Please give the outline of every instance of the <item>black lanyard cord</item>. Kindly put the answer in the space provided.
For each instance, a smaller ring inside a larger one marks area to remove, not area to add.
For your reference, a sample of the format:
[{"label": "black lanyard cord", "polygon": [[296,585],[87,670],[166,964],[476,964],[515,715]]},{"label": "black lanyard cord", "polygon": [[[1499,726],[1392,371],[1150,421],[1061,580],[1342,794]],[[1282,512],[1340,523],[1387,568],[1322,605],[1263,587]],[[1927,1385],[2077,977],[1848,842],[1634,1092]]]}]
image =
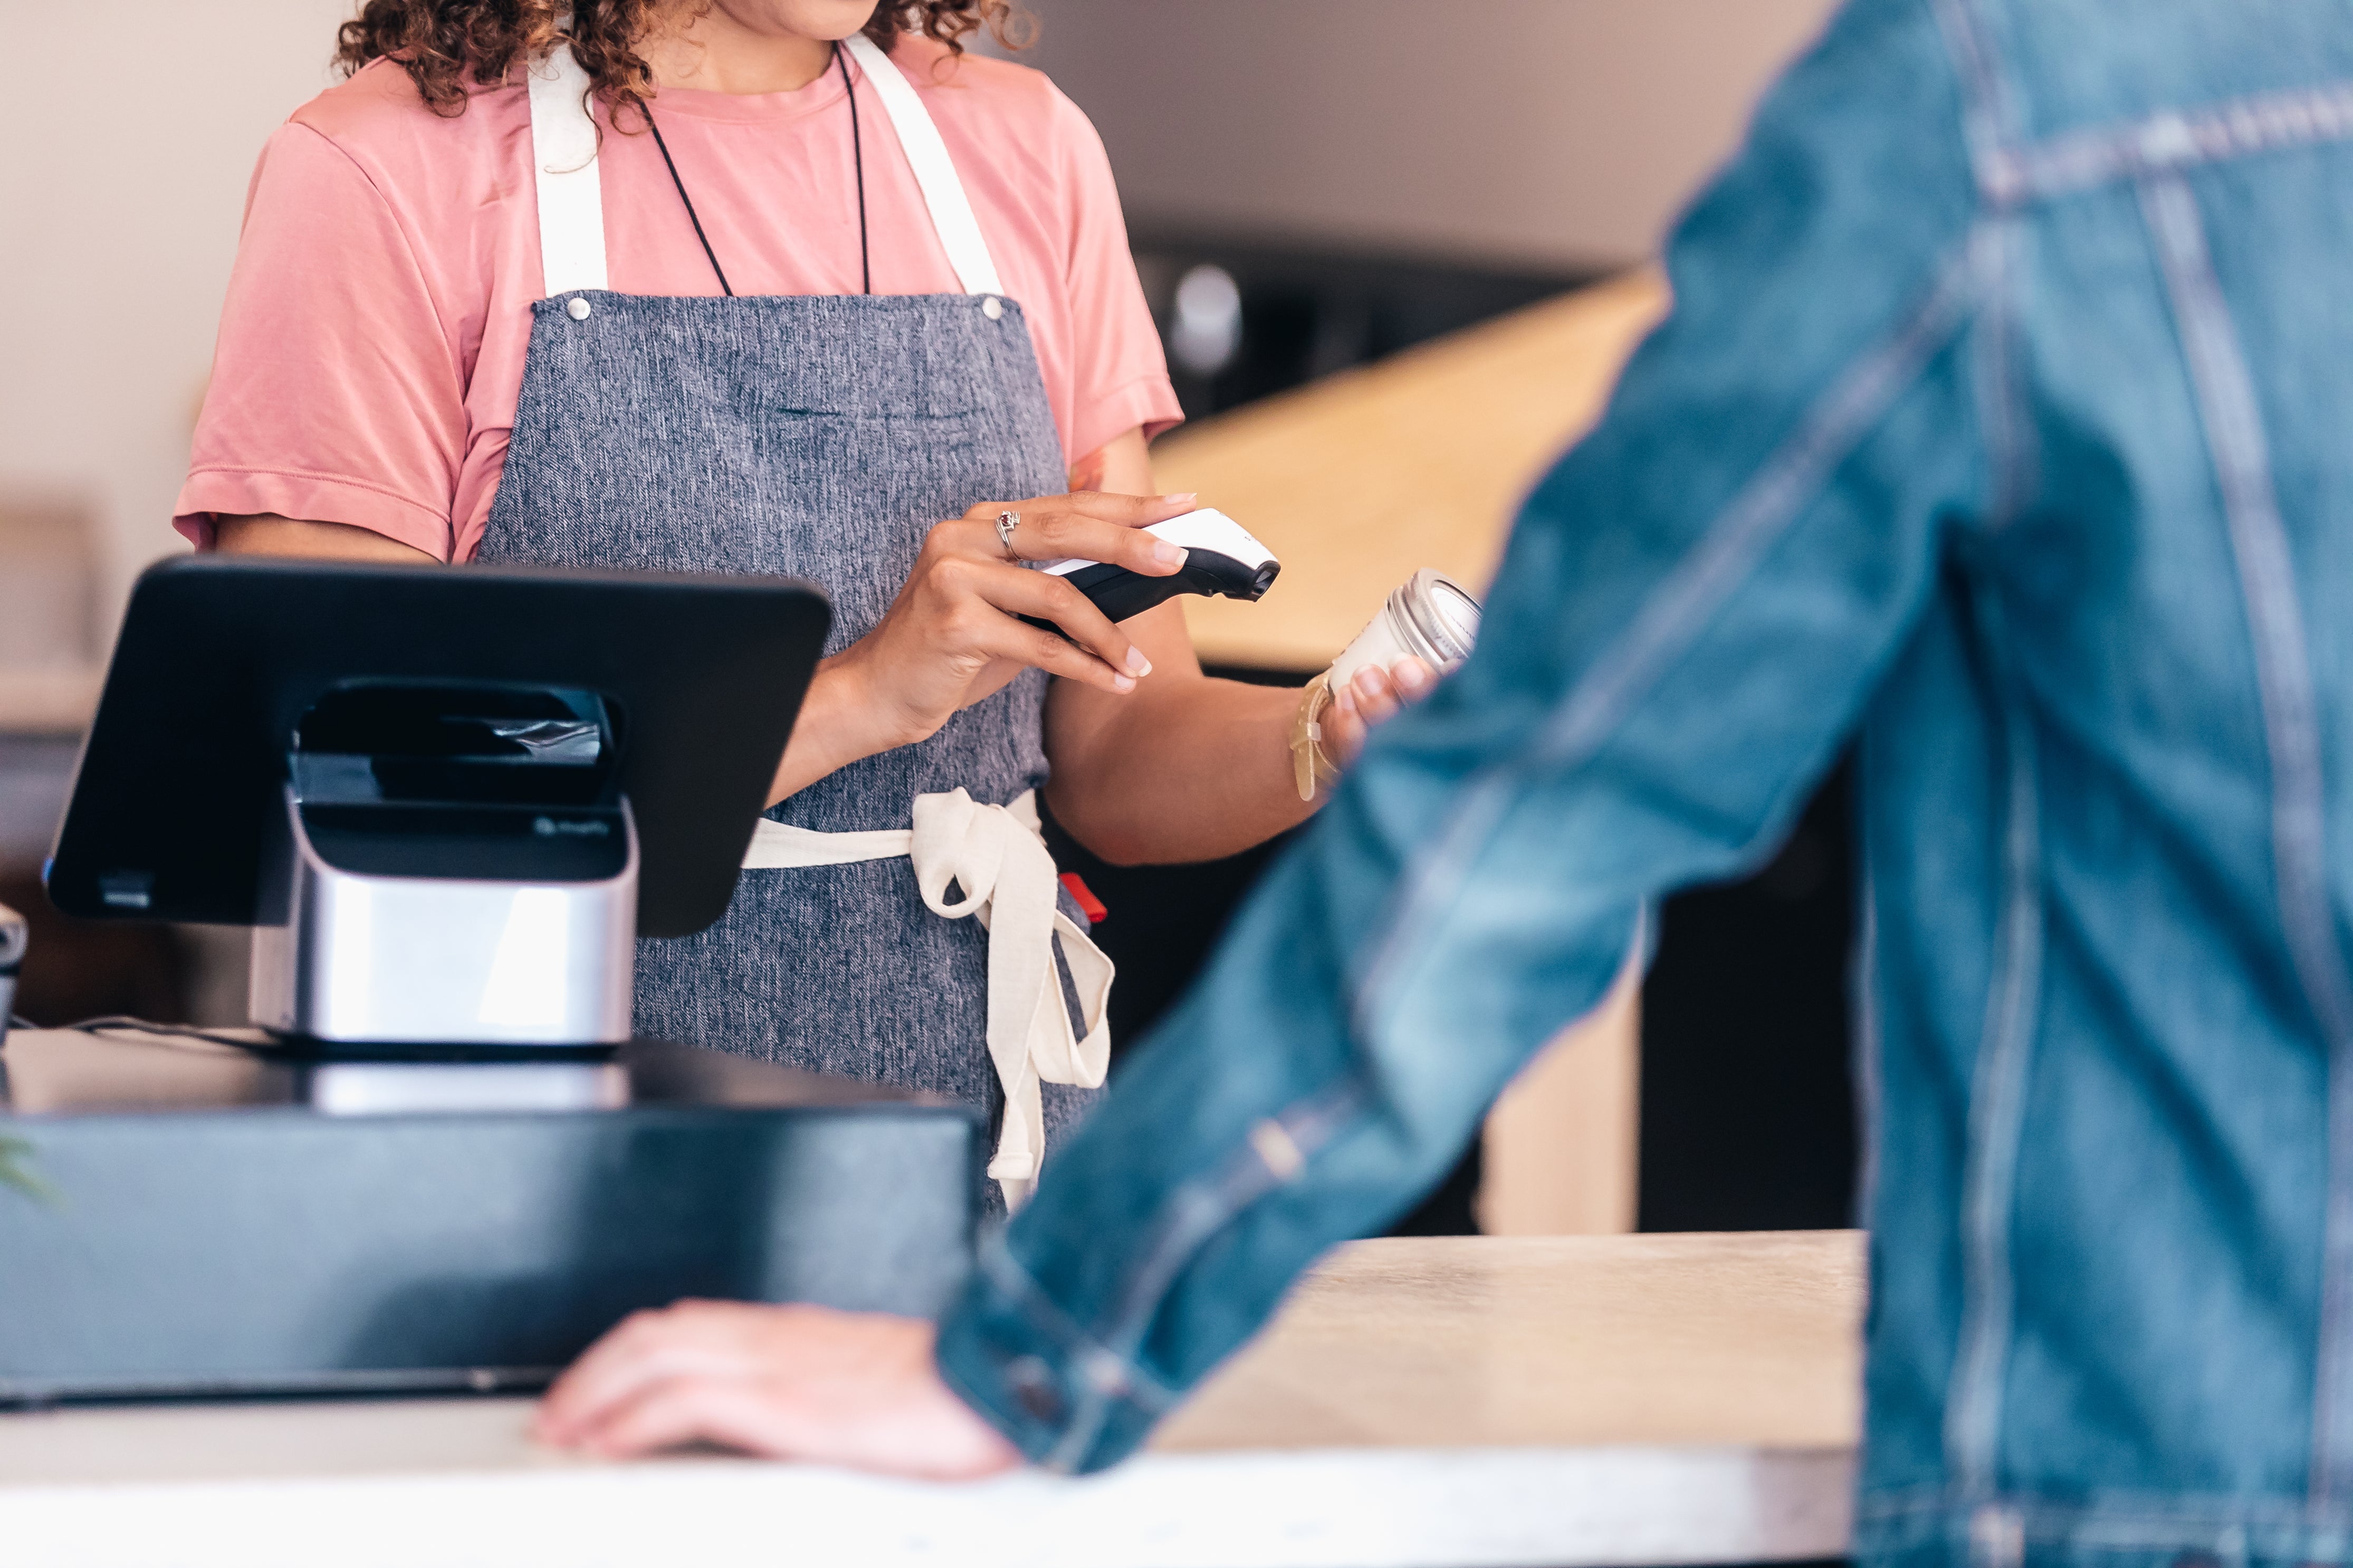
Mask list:
[{"label": "black lanyard cord", "polygon": [[[837,44],[833,58],[841,73],[851,117],[854,176],[858,193],[861,271],[861,294],[871,295],[871,253],[868,228],[867,205],[862,169],[862,148],[855,89],[849,73],[846,53]],[[733,299],[734,292],[719,263],[649,105],[639,105],[694,230],[725,296]]]},{"label": "black lanyard cord", "polygon": [[861,260],[861,294],[871,295],[871,284],[866,198],[862,172],[862,151],[855,88],[849,73],[846,52],[837,44],[834,53],[836,64],[839,69],[849,100],[852,132],[854,176],[858,193]]},{"label": "black lanyard cord", "polygon": [[733,292],[709,241],[649,106],[640,107],[683,204],[697,238],[702,245],[725,295],[733,299]]}]

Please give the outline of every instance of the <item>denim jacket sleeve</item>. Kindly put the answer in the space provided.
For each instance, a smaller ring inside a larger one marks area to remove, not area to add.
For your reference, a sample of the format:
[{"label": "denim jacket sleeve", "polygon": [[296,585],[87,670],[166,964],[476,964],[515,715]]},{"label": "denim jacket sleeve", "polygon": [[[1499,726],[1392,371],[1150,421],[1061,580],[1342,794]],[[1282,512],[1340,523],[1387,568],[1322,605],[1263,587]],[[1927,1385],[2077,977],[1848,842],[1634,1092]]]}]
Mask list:
[{"label": "denim jacket sleeve", "polygon": [[1478,655],[1424,704],[1381,732],[1304,838],[1273,868],[1188,996],[1137,1053],[944,1321],[937,1360],[951,1384],[1039,1462],[1076,1471],[1109,1465],[1271,1312],[1292,1279],[1330,1244],[1378,1230],[1449,1168],[1493,1098],[1535,1050],[1603,995],[1662,892],[1736,871],[1770,849],[1838,749],[1936,584],[1942,537],[1985,488],[1975,315],[1984,267],[1955,68],[1929,0],[1857,0],[1767,100],[1739,155],[1681,224],[1668,256],[1677,310],[1631,361],[1605,420],[1527,499],[1493,589]]}]

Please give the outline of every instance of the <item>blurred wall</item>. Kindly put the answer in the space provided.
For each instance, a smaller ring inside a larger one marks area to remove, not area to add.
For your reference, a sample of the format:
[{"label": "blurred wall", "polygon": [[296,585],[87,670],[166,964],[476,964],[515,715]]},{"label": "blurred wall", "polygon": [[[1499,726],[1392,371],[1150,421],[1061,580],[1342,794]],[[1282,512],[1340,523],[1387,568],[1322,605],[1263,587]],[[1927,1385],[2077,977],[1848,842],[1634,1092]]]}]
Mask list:
[{"label": "blurred wall", "polygon": [[1201,231],[1356,245],[1570,270],[1623,263],[1653,252],[1678,207],[1733,147],[1762,87],[1820,29],[1832,0],[1021,0],[1041,23],[1036,46],[1016,57],[1046,69],[1096,122],[1112,156],[1134,226],[1141,232]]},{"label": "blurred wall", "polygon": [[179,546],[168,527],[234,250],[247,182],[263,141],[291,110],[328,84],[327,59],[345,0],[111,0],[105,4],[9,6],[9,46],[14,58],[10,150],[0,161],[0,512],[28,506],[81,511],[96,522],[103,598],[111,608],[140,565]]},{"label": "blurred wall", "polygon": [[[1137,226],[1219,231],[1572,268],[1629,260],[1651,250],[1677,204],[1732,145],[1758,87],[1820,24],[1830,0],[1026,0],[1044,26],[1031,60],[1054,75],[1102,128]],[[111,607],[139,566],[179,546],[167,527],[234,249],[246,184],[262,141],[290,110],[327,84],[332,35],[351,0],[115,0],[110,5],[17,6],[9,36],[17,72],[12,152],[0,161],[0,510],[79,511],[95,521],[103,599]]]}]

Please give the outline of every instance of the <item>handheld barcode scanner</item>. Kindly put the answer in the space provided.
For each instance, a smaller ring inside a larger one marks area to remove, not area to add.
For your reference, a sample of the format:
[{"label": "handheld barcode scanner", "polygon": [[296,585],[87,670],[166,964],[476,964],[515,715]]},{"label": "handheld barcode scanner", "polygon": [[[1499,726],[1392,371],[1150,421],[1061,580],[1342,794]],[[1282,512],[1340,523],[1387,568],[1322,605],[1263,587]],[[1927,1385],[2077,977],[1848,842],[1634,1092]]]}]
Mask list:
[{"label": "handheld barcode scanner", "polygon": [[[1256,602],[1267,592],[1281,571],[1280,563],[1265,546],[1223,513],[1212,509],[1202,509],[1148,526],[1144,531],[1189,552],[1186,565],[1170,576],[1148,576],[1114,564],[1073,559],[1039,564],[1036,569],[1067,578],[1113,623],[1121,622],[1185,593]],[[1024,617],[1053,630],[1048,622]]]}]

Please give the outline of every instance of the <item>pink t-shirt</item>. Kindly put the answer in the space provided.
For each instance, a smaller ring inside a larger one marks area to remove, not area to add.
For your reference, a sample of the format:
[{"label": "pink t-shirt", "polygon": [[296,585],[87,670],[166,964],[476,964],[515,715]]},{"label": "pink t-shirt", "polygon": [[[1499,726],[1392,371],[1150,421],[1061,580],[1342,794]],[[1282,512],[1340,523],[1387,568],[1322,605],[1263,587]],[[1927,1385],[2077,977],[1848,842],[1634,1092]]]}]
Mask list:
[{"label": "pink t-shirt", "polygon": [[[446,560],[470,558],[493,503],[518,398],[534,300],[543,296],[527,97],[521,84],[478,92],[453,119],[428,111],[400,68],[380,59],[303,107],[269,141],[257,168],[175,526],[201,547],[208,544],[213,514],[269,513],[367,527]],[[1068,461],[1139,426],[1154,435],[1182,417],[1131,258],[1114,184],[1100,141],[1080,110],[1037,71],[903,37],[892,58],[917,86],[959,173],[1008,293],[1022,305]],[[858,202],[846,90],[836,70],[797,91],[749,97],[672,89],[653,109],[715,255],[737,294],[848,294],[860,289]],[[647,296],[714,295],[722,290],[651,135],[605,130],[599,159],[610,289]],[[858,81],[873,291],[898,294],[960,291],[874,88]]]}]

